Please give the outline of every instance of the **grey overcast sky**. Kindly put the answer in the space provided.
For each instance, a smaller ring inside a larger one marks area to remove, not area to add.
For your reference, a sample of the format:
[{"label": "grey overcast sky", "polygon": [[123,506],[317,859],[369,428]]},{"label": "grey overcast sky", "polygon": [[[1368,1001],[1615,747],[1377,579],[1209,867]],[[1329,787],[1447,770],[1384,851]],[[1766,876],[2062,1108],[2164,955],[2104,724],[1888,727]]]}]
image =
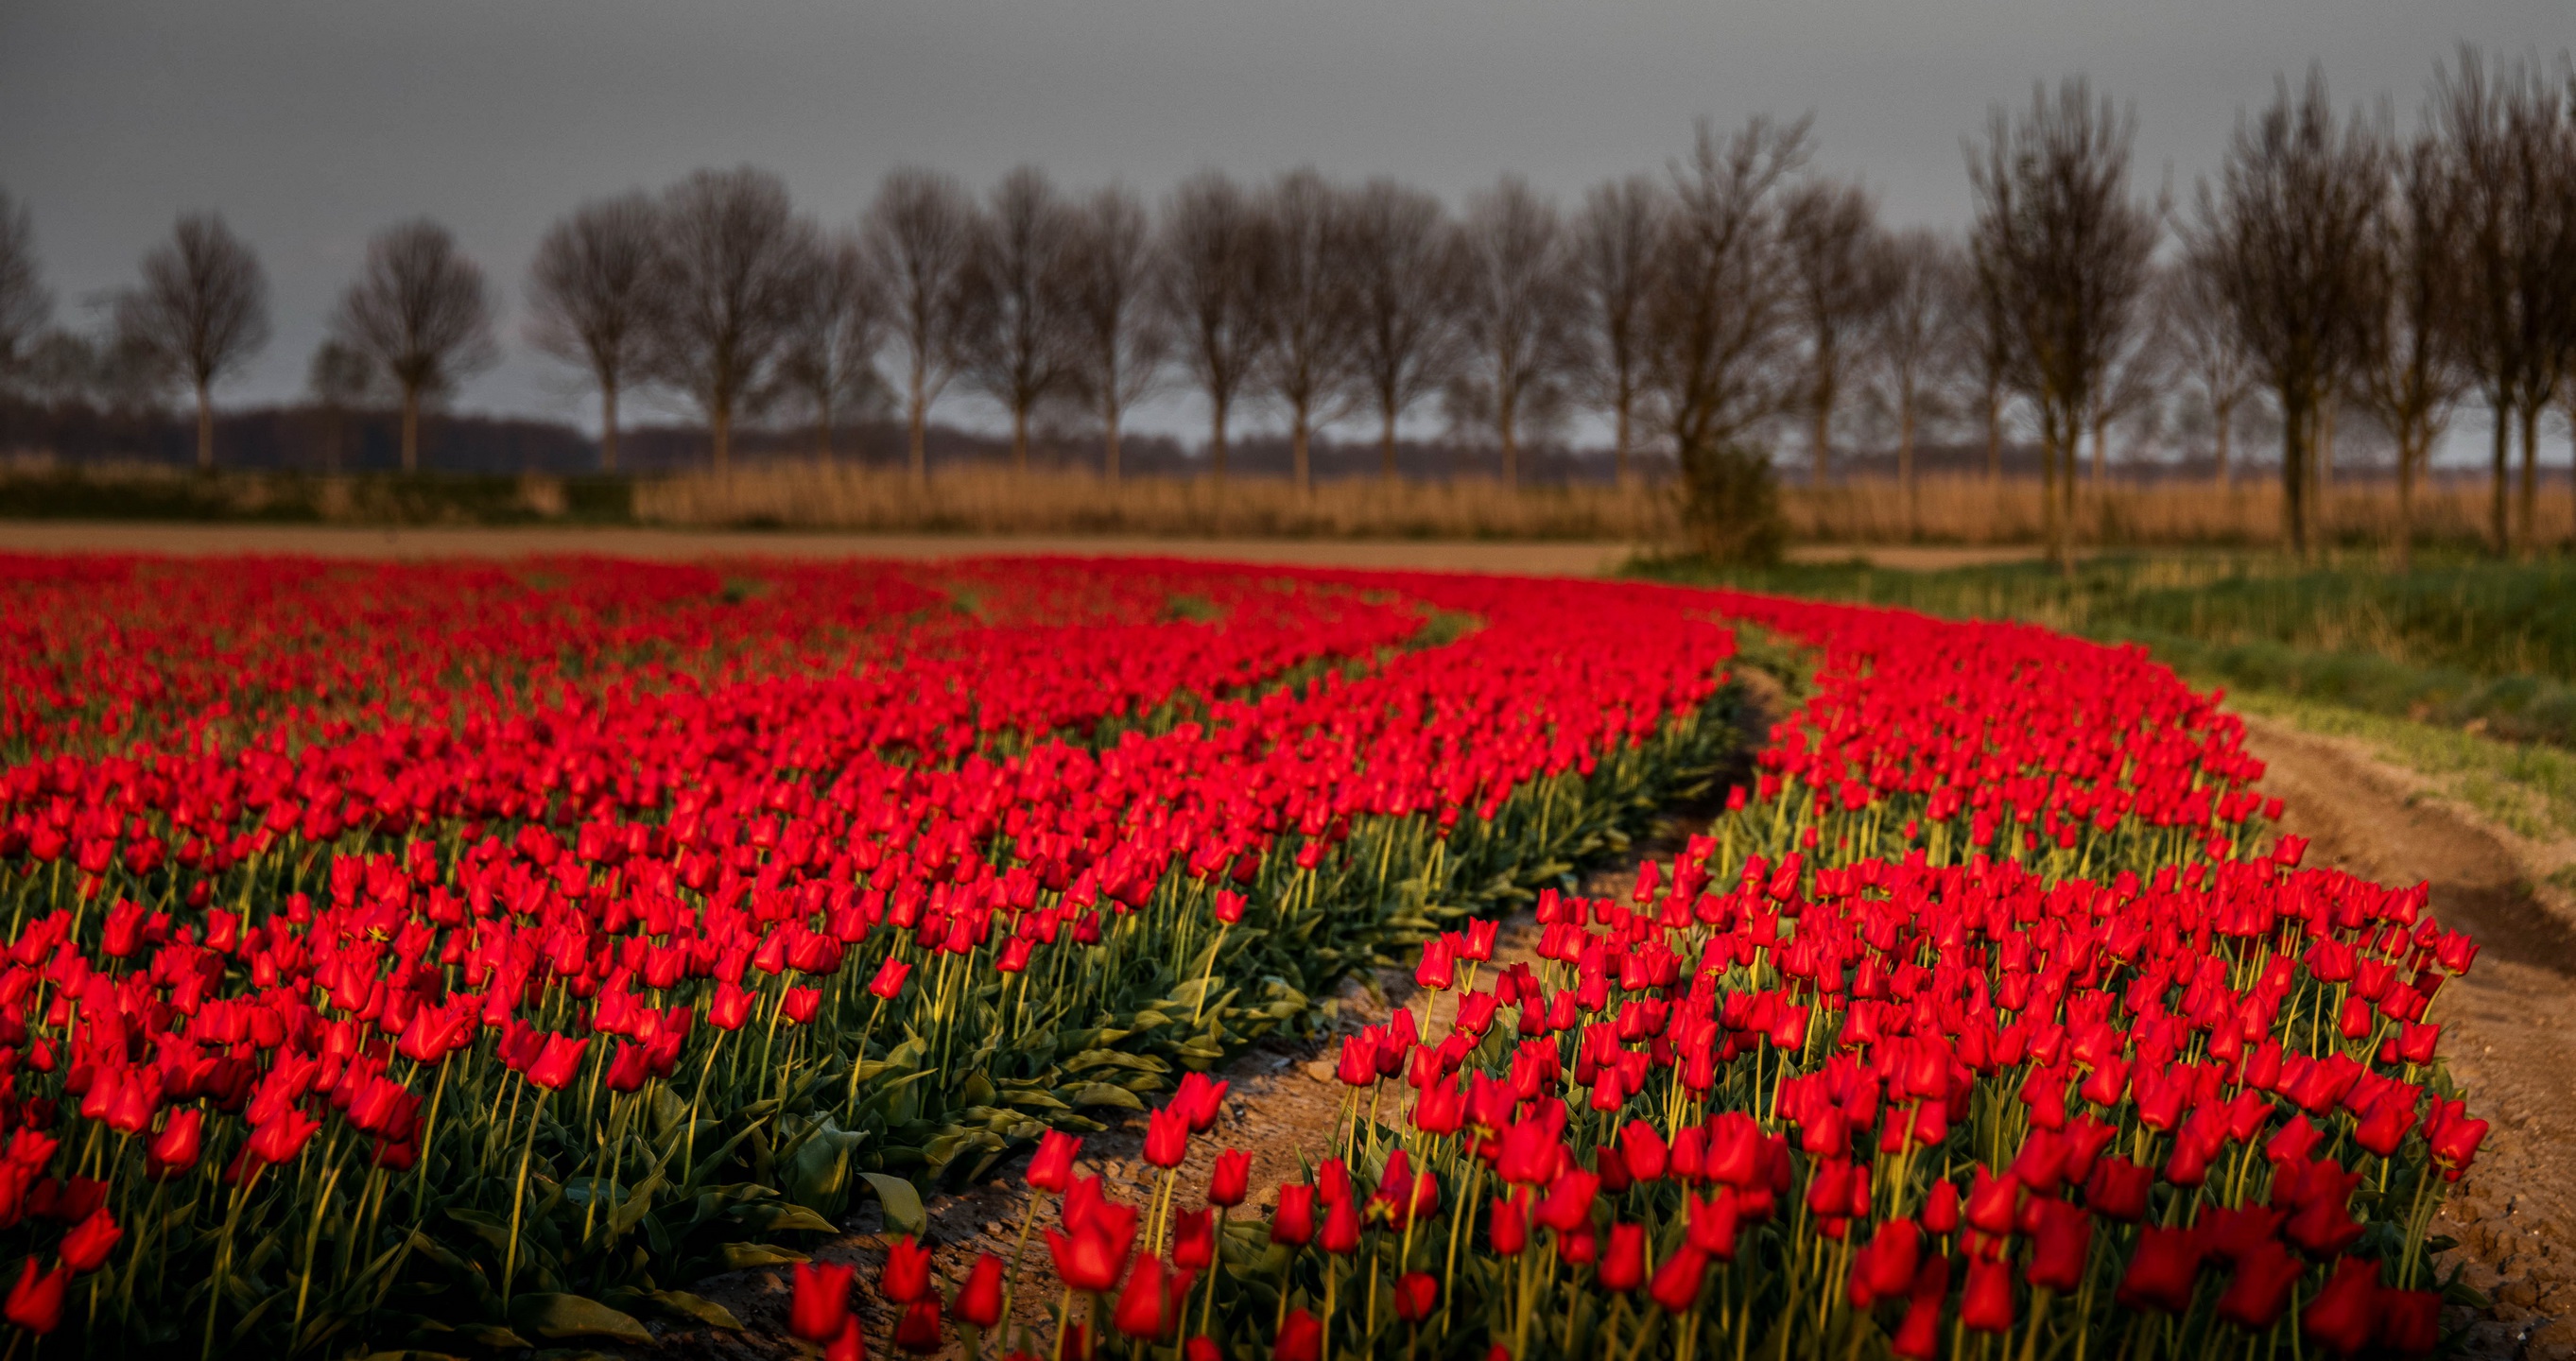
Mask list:
[{"label": "grey overcast sky", "polygon": [[576,385],[515,343],[521,281],[531,246],[551,218],[587,196],[665,183],[696,166],[753,161],[783,174],[804,206],[830,223],[851,220],[889,167],[919,161],[987,185],[1019,161],[1039,162],[1069,185],[1119,178],[1153,194],[1203,164],[1257,177],[1309,161],[1338,177],[1392,173],[1456,199],[1508,170],[1568,197],[1606,176],[1664,165],[1702,114],[1731,125],[1758,111],[1816,114],[1820,167],[1865,179],[1895,219],[1956,225],[1968,209],[1960,144],[1996,101],[2026,101],[2033,81],[2080,71],[2138,110],[2140,166],[2150,182],[2170,165],[2180,192],[2215,164],[2241,107],[2268,99],[2275,76],[2321,60],[2340,103],[2390,96],[2411,115],[2437,63],[2461,43],[2553,57],[2576,40],[2572,0],[1167,0],[740,0],[725,4],[656,0],[7,0],[0,4],[0,181],[30,206],[60,316],[80,320],[82,300],[127,281],[142,253],[181,210],[218,209],[259,248],[272,277],[276,338],[226,401],[294,396],[330,305],[377,228],[422,212],[449,223],[499,287],[511,318],[507,359],[460,394],[463,409],[588,418]]}]

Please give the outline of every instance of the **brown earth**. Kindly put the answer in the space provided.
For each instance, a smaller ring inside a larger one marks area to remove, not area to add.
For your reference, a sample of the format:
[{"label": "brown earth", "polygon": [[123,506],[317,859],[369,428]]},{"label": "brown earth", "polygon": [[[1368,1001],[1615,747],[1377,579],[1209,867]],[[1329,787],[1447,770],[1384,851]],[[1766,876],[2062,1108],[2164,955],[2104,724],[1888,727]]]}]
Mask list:
[{"label": "brown earth", "polygon": [[2465,1356],[2576,1357],[2576,1129],[2568,1118],[2576,1108],[2576,932],[2556,891],[2538,888],[2527,846],[2348,741],[2314,735],[2277,722],[2248,718],[2248,747],[2269,765],[2264,788],[2286,800],[2284,830],[2313,838],[2307,863],[2334,865],[2388,884],[2430,883],[2434,915],[2478,940],[2481,952],[2470,972],[2443,987],[2433,1014],[2445,1026],[2442,1049],[2473,1114],[2493,1123],[2478,1160],[2458,1186],[2434,1230],[2459,1241],[2446,1260],[2459,1264],[2464,1281],[2491,1296],[2493,1312],[2475,1323]]}]

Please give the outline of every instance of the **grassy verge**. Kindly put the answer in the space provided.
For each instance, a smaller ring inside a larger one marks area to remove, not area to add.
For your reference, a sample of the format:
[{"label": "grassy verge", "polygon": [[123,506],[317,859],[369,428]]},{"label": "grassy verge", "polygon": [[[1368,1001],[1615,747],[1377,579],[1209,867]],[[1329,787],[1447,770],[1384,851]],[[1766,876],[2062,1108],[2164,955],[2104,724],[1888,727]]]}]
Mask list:
[{"label": "grassy verge", "polygon": [[2233,697],[2232,704],[2245,713],[2280,720],[2315,734],[2358,739],[2394,763],[2430,778],[2444,791],[2491,820],[2531,840],[2550,841],[2576,835],[2576,754],[2537,744],[2505,741],[2474,733],[2370,713],[2293,696],[2253,692]]}]

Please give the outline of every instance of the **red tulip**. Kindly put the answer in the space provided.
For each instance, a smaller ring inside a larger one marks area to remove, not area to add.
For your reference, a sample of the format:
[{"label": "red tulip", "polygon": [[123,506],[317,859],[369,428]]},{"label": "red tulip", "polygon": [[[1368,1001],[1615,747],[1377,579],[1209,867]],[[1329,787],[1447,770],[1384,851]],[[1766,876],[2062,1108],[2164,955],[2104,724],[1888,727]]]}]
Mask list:
[{"label": "red tulip", "polygon": [[1645,1282],[1647,1267],[1647,1248],[1644,1225],[1629,1223],[1613,1223],[1610,1228],[1607,1249],[1601,1254],[1596,1277],[1603,1288],[1622,1293],[1633,1291]]},{"label": "red tulip", "polygon": [[954,1311],[961,1321],[979,1328],[990,1328],[1000,1321],[1004,1286],[1003,1262],[989,1252],[979,1254],[953,1304]]},{"label": "red tulip", "polygon": [[5,1310],[6,1320],[40,1335],[51,1333],[61,1323],[65,1291],[72,1273],[69,1265],[60,1265],[40,1278],[37,1274],[35,1257],[25,1260],[20,1278],[9,1294]]},{"label": "red tulip", "polygon": [[122,1230],[114,1221],[108,1210],[102,1206],[80,1221],[65,1237],[59,1247],[63,1261],[77,1274],[94,1270],[103,1263],[122,1236]]},{"label": "red tulip", "polygon": [[1307,1183],[1286,1183],[1278,1187],[1279,1201],[1271,1220],[1270,1237],[1272,1242],[1301,1247],[1312,1241],[1315,1231],[1314,1209],[1315,1187]]},{"label": "red tulip", "polygon": [[1960,1315],[1963,1324],[1968,1330],[1991,1333],[2004,1333],[2012,1327],[2015,1315],[2010,1267],[2007,1262],[1971,1257],[1967,1267],[1967,1277]]},{"label": "red tulip", "polygon": [[1489,1246],[1495,1254],[1505,1257],[1517,1257],[1525,1248],[1527,1236],[1524,1202],[1518,1197],[1507,1199],[1498,1197],[1492,1201],[1488,1224]]},{"label": "red tulip", "polygon": [[868,992],[883,1000],[891,1000],[901,993],[904,982],[912,967],[909,963],[889,957],[881,965],[868,986]]},{"label": "red tulip", "polygon": [[899,1318],[893,1336],[894,1343],[903,1350],[925,1355],[937,1351],[941,1344],[941,1305],[935,1294],[908,1303]]},{"label": "red tulip", "polygon": [[1051,1130],[1043,1133],[1025,1178],[1031,1186],[1061,1194],[1070,1186],[1073,1178],[1073,1166],[1082,1141],[1078,1136]]},{"label": "red tulip", "polygon": [[1328,1204],[1318,1243],[1326,1252],[1337,1255],[1348,1255],[1357,1252],[1361,1241],[1362,1225],[1357,1206],[1348,1196],[1331,1200]]},{"label": "red tulip", "polygon": [[581,1059],[591,1040],[573,1040],[561,1035],[548,1035],[542,1053],[526,1072],[529,1080],[539,1086],[551,1090],[559,1090],[571,1084],[577,1076]]},{"label": "red tulip", "polygon": [[847,1263],[796,1263],[790,1307],[790,1332],[809,1341],[830,1341],[842,1332],[849,1315],[850,1285],[856,1269]]},{"label": "red tulip", "polygon": [[1323,1329],[1318,1320],[1304,1309],[1290,1309],[1282,1321],[1275,1338],[1273,1356],[1275,1361],[1320,1361],[1323,1350]]},{"label": "red tulip", "polygon": [[1205,1209],[1186,1211],[1176,1209],[1173,1213],[1173,1265],[1189,1271],[1205,1270],[1214,1259],[1215,1245],[1212,1213]]},{"label": "red tulip", "polygon": [[1707,1258],[1697,1247],[1686,1244],[1669,1256],[1655,1271],[1648,1292],[1651,1298],[1668,1313],[1679,1314],[1695,1307],[1703,1288]]},{"label": "red tulip", "polygon": [[2352,1355],[2370,1344],[2375,1330],[2381,1263],[2375,1259],[2348,1257],[2339,1259],[2327,1284],[2301,1308],[2300,1330],[2340,1355]]},{"label": "red tulip", "polygon": [[1114,1309],[1112,1324],[1121,1332],[1131,1337],[1153,1339],[1162,1337],[1169,1325],[1166,1292],[1166,1270],[1161,1260],[1149,1255],[1138,1260]]},{"label": "red tulip", "polygon": [[1631,1180],[1637,1182],[1652,1182],[1660,1179],[1666,1171],[1669,1158],[1668,1146],[1652,1126],[1641,1120],[1631,1120],[1620,1132],[1618,1143],[1619,1157]]},{"label": "red tulip", "polygon": [[1241,1204],[1247,1195],[1251,1159],[1245,1153],[1230,1148],[1220,1152],[1214,1161],[1207,1200],[1213,1206],[1230,1207]]},{"label": "red tulip", "polygon": [[1911,1286],[1905,1315],[1890,1345],[1893,1353],[1910,1361],[1928,1361],[1939,1354],[1940,1343],[1939,1326],[1948,1283],[1948,1258],[1935,1252],[1924,1257],[1918,1266]]},{"label": "red tulip", "polygon": [[1168,1169],[1178,1166],[1186,1157],[1190,1133],[1187,1115],[1168,1106],[1150,1113],[1143,1151],[1147,1161],[1156,1167]]},{"label": "red tulip", "polygon": [[931,1254],[908,1234],[890,1244],[880,1275],[879,1290],[886,1298],[901,1303],[909,1303],[924,1297],[929,1289]]},{"label": "red tulip", "polygon": [[156,1176],[166,1178],[178,1176],[193,1168],[201,1155],[203,1114],[199,1108],[190,1107],[172,1111],[161,1132],[149,1144],[148,1154]]},{"label": "red tulip", "polygon": [[2261,1330],[2270,1328],[2286,1309],[2292,1288],[2307,1266],[2276,1239],[2266,1238],[2237,1258],[2235,1273],[2218,1303],[2218,1316],[2248,1329]]}]

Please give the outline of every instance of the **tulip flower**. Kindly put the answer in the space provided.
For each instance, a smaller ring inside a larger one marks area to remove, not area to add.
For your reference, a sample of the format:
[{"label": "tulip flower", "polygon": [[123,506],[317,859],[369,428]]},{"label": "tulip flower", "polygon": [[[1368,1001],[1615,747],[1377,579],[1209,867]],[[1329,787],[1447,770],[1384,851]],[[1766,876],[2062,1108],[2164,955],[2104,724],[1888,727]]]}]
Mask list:
[{"label": "tulip flower", "polygon": [[868,991],[879,999],[890,1001],[901,993],[905,980],[912,967],[909,963],[893,958],[887,958],[880,966],[868,986]]},{"label": "tulip flower", "polygon": [[1112,1322],[1120,1332],[1134,1338],[1159,1339],[1169,1326],[1166,1290],[1166,1270],[1161,1259],[1148,1255],[1138,1260],[1115,1306]]},{"label": "tulip flower", "polygon": [[856,1269],[847,1263],[798,1263],[795,1267],[789,1314],[791,1333],[808,1341],[828,1342],[840,1334],[849,1315],[850,1285]]},{"label": "tulip flower", "polygon": [[880,1275],[879,1290],[886,1298],[899,1303],[909,1303],[924,1297],[929,1287],[932,1254],[908,1234],[890,1244]]},{"label": "tulip flower", "polygon": [[2247,1329],[2261,1330],[2270,1328],[2287,1308],[2292,1287],[2305,1271],[2305,1263],[2276,1240],[2267,1238],[2236,1257],[2235,1272],[2217,1304],[2218,1316]]},{"label": "tulip flower", "polygon": [[1214,1161],[1207,1198],[1209,1205],[1229,1208],[1242,1203],[1247,1194],[1251,1161],[1249,1155],[1230,1148],[1219,1152]]},{"label": "tulip flower", "polygon": [[1669,1314],[1680,1314],[1696,1306],[1703,1288],[1708,1258],[1696,1247],[1687,1244],[1672,1254],[1655,1270],[1648,1292],[1653,1301]]},{"label": "tulip flower", "polygon": [[1516,1257],[1524,1250],[1528,1238],[1523,1202],[1517,1198],[1507,1199],[1498,1197],[1492,1201],[1488,1221],[1489,1248],[1500,1257]]},{"label": "tulip flower", "polygon": [[1031,1186],[1059,1194],[1064,1193],[1073,1181],[1073,1166],[1081,1145],[1080,1137],[1051,1129],[1040,1136],[1039,1146],[1024,1177]]},{"label": "tulip flower", "polygon": [[903,1350],[923,1355],[938,1351],[941,1345],[941,1305],[935,1294],[912,1301],[906,1305],[898,1320],[893,1337],[895,1344]]},{"label": "tulip flower", "polygon": [[1167,1106],[1150,1113],[1143,1151],[1147,1161],[1158,1168],[1170,1169],[1178,1166],[1186,1157],[1190,1133],[1187,1115],[1180,1110]]},{"label": "tulip flower", "polygon": [[1312,1241],[1315,1233],[1314,1205],[1315,1187],[1306,1183],[1287,1183],[1278,1187],[1278,1204],[1271,1221],[1270,1236],[1272,1242],[1294,1246],[1302,1246]]},{"label": "tulip flower", "polygon": [[201,1155],[204,1112],[191,1107],[172,1111],[161,1132],[149,1143],[148,1154],[156,1175],[165,1179],[183,1174],[194,1167]]},{"label": "tulip flower", "polygon": [[1303,1308],[1289,1310],[1280,1323],[1274,1340],[1273,1361],[1321,1361],[1324,1338],[1323,1329],[1319,1321]]},{"label": "tulip flower", "polygon": [[84,1273],[97,1269],[106,1259],[124,1233],[104,1206],[94,1210],[67,1234],[60,1245],[62,1260],[76,1273]]},{"label": "tulip flower", "polygon": [[1125,1246],[1110,1229],[1093,1219],[1075,1228],[1070,1235],[1049,1228],[1045,1235],[1056,1272],[1068,1289],[1098,1293],[1114,1288],[1126,1268]]},{"label": "tulip flower", "polygon": [[1614,1223],[1610,1228],[1607,1245],[1599,1259],[1596,1279],[1604,1289],[1621,1293],[1632,1292],[1644,1283],[1647,1270],[1647,1246],[1644,1225],[1629,1223]]},{"label": "tulip flower", "polygon": [[35,1257],[25,1259],[19,1280],[9,1292],[4,1314],[9,1322],[39,1335],[50,1334],[61,1323],[65,1291],[73,1271],[68,1265],[61,1265],[38,1277]]},{"label": "tulip flower", "polygon": [[551,1035],[546,1038],[542,1054],[529,1067],[526,1075],[531,1082],[549,1090],[559,1090],[571,1084],[578,1075],[581,1059],[591,1040],[573,1040],[561,1035]]},{"label": "tulip flower", "polygon": [[1363,1228],[1356,1204],[1348,1196],[1330,1200],[1317,1242],[1328,1254],[1349,1255],[1358,1251]]},{"label": "tulip flower", "polygon": [[2015,1316],[2010,1265],[2006,1262],[1972,1257],[1968,1263],[1965,1290],[1959,1317],[1967,1330],[1990,1333],[2004,1333],[2013,1326]]},{"label": "tulip flower", "polygon": [[957,1317],[963,1322],[979,1328],[991,1328],[1000,1322],[1004,1287],[1004,1266],[1000,1259],[988,1252],[980,1253],[965,1282],[960,1288],[952,1307]]}]

